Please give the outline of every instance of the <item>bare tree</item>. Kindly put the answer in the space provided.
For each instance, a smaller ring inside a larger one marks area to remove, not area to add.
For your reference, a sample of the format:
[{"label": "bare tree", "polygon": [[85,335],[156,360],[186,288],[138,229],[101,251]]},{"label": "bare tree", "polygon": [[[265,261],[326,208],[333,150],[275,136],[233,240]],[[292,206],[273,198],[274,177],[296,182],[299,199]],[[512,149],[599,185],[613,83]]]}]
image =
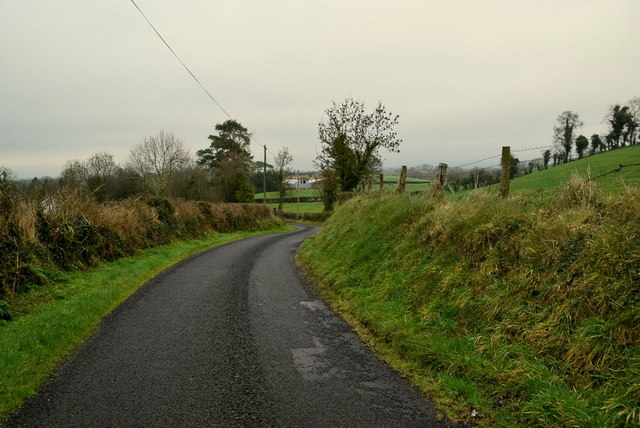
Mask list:
[{"label": "bare tree", "polygon": [[640,97],[635,97],[628,101],[629,111],[631,118],[629,129],[629,141],[631,145],[637,144],[637,135],[638,127],[640,127]]},{"label": "bare tree", "polygon": [[78,160],[71,160],[66,163],[64,168],[61,174],[61,184],[67,186],[73,187],[77,187],[86,186],[88,177],[88,172],[86,167],[86,163]]},{"label": "bare tree", "polygon": [[209,171],[204,167],[193,164],[175,173],[167,193],[172,196],[189,200],[211,200],[214,196],[209,181]]},{"label": "bare tree", "polygon": [[285,184],[285,179],[291,172],[289,168],[293,160],[288,148],[284,147],[283,149],[279,150],[274,159],[275,170],[276,174],[276,184],[278,195],[278,209],[281,210],[284,199],[287,195],[288,188]]},{"label": "bare tree", "polygon": [[17,177],[15,173],[10,168],[3,166],[0,165],[0,180],[7,181],[15,180]]},{"label": "bare tree", "polygon": [[92,155],[85,163],[87,172],[90,177],[97,177],[104,179],[117,174],[119,167],[117,163],[115,162],[114,157],[111,153],[103,152]]},{"label": "bare tree", "polygon": [[173,178],[176,173],[192,164],[192,158],[182,142],[171,132],[166,132],[162,130],[155,135],[145,138],[144,142],[137,145],[131,150],[128,162],[128,166],[142,177],[146,191],[157,196],[165,196]]}]

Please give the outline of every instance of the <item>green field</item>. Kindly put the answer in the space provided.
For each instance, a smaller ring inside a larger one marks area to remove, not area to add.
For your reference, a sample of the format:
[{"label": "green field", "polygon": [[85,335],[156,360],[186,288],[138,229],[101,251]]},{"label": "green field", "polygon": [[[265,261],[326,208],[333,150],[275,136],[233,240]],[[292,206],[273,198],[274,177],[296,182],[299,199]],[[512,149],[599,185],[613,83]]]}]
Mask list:
[{"label": "green field", "polygon": [[[554,194],[575,174],[585,178],[594,177],[616,169],[620,164],[640,163],[640,145],[621,148],[567,163],[541,171],[535,171],[531,174],[515,178],[511,183],[511,190],[513,194],[546,198]],[[629,166],[618,172],[594,179],[601,191],[610,194],[617,193],[626,186],[640,186],[640,166]]]},{"label": "green field", "polygon": [[[383,177],[384,182],[388,181],[392,181],[397,183],[400,177],[399,175],[389,175],[385,174]],[[407,179],[407,183],[428,183],[428,181],[423,179],[408,177]],[[376,177],[376,182],[378,178],[379,177]]]},{"label": "green field", "polygon": [[[318,213],[323,211],[323,202],[308,202],[299,204],[293,203],[283,203],[283,211],[289,213]],[[268,204],[270,208],[275,209],[278,207],[278,204]]]},{"label": "green field", "polygon": [[[306,197],[319,196],[319,189],[301,189],[299,190],[292,190],[287,193],[287,198],[294,198],[298,196],[302,197]],[[267,192],[266,195],[267,199],[278,199],[278,192]],[[256,193],[253,199],[263,199],[264,193]]]},{"label": "green field", "polygon": [[[301,202],[300,204],[294,203],[287,203],[283,204],[283,211],[290,213],[318,213],[323,211],[323,204],[320,202]],[[430,183],[424,180],[409,178],[406,184],[405,192],[422,192],[427,191],[430,187]],[[317,189],[301,189],[291,191],[287,194],[287,198],[295,198],[299,195],[301,197],[319,197],[321,192]],[[389,181],[393,181],[397,183],[399,176],[385,176],[384,191],[390,193],[396,191],[397,184],[385,182]],[[266,192],[266,199],[278,199],[277,192]],[[265,193],[256,193],[255,199],[263,199]],[[379,184],[374,183],[372,186],[372,191],[379,191]],[[278,203],[267,204],[272,208],[277,208]]]}]

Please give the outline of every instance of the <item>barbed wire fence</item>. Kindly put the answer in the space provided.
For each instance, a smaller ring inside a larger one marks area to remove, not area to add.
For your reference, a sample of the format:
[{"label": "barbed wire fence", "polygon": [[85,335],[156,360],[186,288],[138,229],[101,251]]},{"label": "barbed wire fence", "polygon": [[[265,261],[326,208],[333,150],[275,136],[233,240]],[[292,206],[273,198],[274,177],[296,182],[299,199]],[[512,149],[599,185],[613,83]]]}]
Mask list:
[{"label": "barbed wire fence", "polygon": [[[489,160],[499,158],[503,155],[501,154],[488,157],[474,161],[459,165],[454,166],[451,168],[462,168]],[[521,149],[512,149],[510,153],[527,152],[537,150],[548,149],[553,148],[553,145],[547,145],[543,146],[540,146]],[[497,164],[496,166],[482,167],[483,168],[493,168],[498,167],[502,164]]]},{"label": "barbed wire fence", "polygon": [[[512,149],[505,145],[501,154],[486,157],[451,167],[449,171],[467,167],[500,158],[500,163],[483,166],[466,171],[470,172],[475,171],[490,170],[501,169],[501,176],[498,182],[494,172],[491,183],[486,181],[480,186],[477,176],[475,182],[470,184],[476,188],[500,183],[500,197],[508,197],[511,177],[511,162],[514,153],[525,153],[540,150],[553,149],[553,144],[533,147]],[[410,194],[430,194],[434,196],[441,196],[443,189],[447,188],[453,193],[457,192],[452,186],[459,184],[454,181],[449,181],[447,177],[448,164],[441,163],[436,170],[436,177],[432,180],[421,181],[417,184],[431,184],[430,188],[419,190],[409,191]],[[382,193],[390,191],[389,187],[383,185],[396,185],[394,193],[403,193],[407,185],[411,186],[416,184],[408,179],[406,166],[403,167],[397,181],[385,180],[383,174],[379,174],[379,179],[377,183],[372,179],[364,186],[353,194],[364,192],[372,192],[372,185],[380,185],[378,192]],[[618,172],[624,168],[634,166],[640,166],[640,163],[632,163],[628,164],[620,164],[617,168],[590,178],[586,181],[595,180],[604,176]],[[542,156],[528,160],[528,168],[533,168],[532,161],[539,160]],[[537,164],[538,169],[545,167],[541,164]],[[525,164],[527,160],[517,162]],[[470,186],[468,182],[461,186]],[[460,175],[460,170],[455,172]]]}]

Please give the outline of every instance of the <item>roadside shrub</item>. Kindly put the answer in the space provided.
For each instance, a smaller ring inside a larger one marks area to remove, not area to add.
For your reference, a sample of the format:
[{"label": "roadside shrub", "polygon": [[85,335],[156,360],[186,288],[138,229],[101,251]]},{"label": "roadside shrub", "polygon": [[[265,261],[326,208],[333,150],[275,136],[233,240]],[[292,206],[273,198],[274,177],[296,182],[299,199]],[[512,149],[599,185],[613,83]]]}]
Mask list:
[{"label": "roadside shrub", "polygon": [[92,221],[100,225],[106,230],[113,234],[114,241],[118,243],[118,247],[123,255],[133,255],[137,250],[147,248],[155,245],[153,240],[154,230],[161,226],[156,209],[136,198],[132,198],[115,202],[107,202],[96,207],[91,216]]},{"label": "roadside shrub", "polygon": [[149,197],[144,199],[144,202],[155,209],[159,223],[154,224],[151,233],[151,238],[153,242],[157,242],[163,245],[168,244],[176,234],[178,229],[178,224],[175,215],[175,208],[169,199],[158,197]]},{"label": "roadside shrub", "polygon": [[180,237],[185,238],[193,238],[211,230],[210,224],[198,204],[193,202],[177,199],[173,201],[175,208],[175,217],[177,224],[177,232]]},{"label": "roadside shrub", "polygon": [[202,208],[200,209],[212,211],[210,217],[213,230],[220,232],[231,232],[241,230],[252,230],[264,227],[268,224],[274,225],[281,224],[274,216],[270,209],[262,204],[209,204],[209,208]]},{"label": "roadside shrub", "polygon": [[34,216],[34,210],[27,200],[17,189],[13,184],[3,178],[0,182],[0,254],[3,254],[0,258],[0,298],[22,291],[26,279],[23,275],[22,264],[31,263],[39,248],[35,238],[34,227],[35,223]]},{"label": "roadside shrub", "polygon": [[212,209],[212,204],[208,202],[203,201],[199,201],[198,200],[197,205],[200,210],[201,214],[203,215],[209,226],[212,226],[214,222],[214,215]]},{"label": "roadside shrub", "polygon": [[13,317],[10,310],[10,306],[8,302],[4,300],[0,300],[0,320],[8,321],[12,321]]},{"label": "roadside shrub", "polygon": [[7,296],[17,292],[22,291],[22,287],[25,279],[22,275],[21,266],[25,263],[29,263],[33,261],[32,247],[26,242],[17,224],[13,221],[6,221],[0,230],[0,253],[2,256],[0,259],[0,282],[1,280],[0,296]]}]

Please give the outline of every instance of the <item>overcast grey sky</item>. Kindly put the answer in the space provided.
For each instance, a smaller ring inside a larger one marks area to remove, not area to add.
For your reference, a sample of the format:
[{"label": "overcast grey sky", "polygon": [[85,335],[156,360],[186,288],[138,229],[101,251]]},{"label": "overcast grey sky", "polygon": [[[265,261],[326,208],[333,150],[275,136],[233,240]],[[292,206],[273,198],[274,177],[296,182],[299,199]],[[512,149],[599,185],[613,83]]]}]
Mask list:
[{"label": "overcast grey sky", "polygon": [[[274,153],[286,145],[293,152],[295,169],[309,170],[318,149],[317,125],[332,102],[353,96],[372,108],[379,101],[401,118],[397,132],[403,140],[399,154],[382,153],[388,166],[448,163],[453,166],[500,153],[502,144],[517,149],[550,144],[555,118],[564,110],[578,111],[586,126],[580,131],[588,136],[606,129],[602,121],[609,105],[640,96],[640,0],[438,0],[319,0],[234,0],[200,1],[139,0],[135,1],[218,102]],[[193,151],[207,146],[215,125],[229,119],[202,91],[153,32],[129,0],[0,0],[0,164],[14,170],[20,177],[57,176],[69,159],[83,160],[96,152],[109,151],[122,163],[132,146],[162,129],[173,132]],[[257,160],[263,158],[259,145],[252,145]],[[521,159],[536,157],[539,152],[526,152]]]}]

